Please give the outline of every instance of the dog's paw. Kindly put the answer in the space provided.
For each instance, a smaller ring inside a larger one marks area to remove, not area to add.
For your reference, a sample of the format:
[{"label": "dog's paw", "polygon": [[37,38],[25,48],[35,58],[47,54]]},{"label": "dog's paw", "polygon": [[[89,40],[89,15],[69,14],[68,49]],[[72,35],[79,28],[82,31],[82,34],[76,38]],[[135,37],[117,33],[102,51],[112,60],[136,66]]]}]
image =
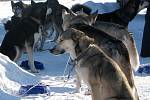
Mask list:
[{"label": "dog's paw", "polygon": [[81,93],[85,95],[91,95],[91,90],[88,88],[81,88]]},{"label": "dog's paw", "polygon": [[38,70],[31,70],[32,73],[39,73]]},{"label": "dog's paw", "polygon": [[84,92],[84,95],[91,95],[91,90],[88,89],[88,90]]}]

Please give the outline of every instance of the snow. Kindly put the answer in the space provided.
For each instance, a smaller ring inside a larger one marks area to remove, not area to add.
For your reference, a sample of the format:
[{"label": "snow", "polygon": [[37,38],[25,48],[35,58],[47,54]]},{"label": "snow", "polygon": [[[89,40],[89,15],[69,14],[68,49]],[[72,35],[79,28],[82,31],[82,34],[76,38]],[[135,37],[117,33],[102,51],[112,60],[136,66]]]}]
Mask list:
[{"label": "snow", "polygon": [[[73,71],[69,79],[63,77],[68,75],[68,71],[71,67],[70,65],[69,68],[68,67],[64,76],[64,72],[69,55],[65,54],[57,56],[54,55],[49,53],[49,51],[44,51],[42,52],[35,52],[34,56],[35,60],[42,62],[44,65],[45,70],[40,70],[39,73],[33,74],[23,69],[18,66],[23,61],[27,59],[27,55],[25,54],[23,55],[17,64],[13,62],[7,57],[1,54],[0,55],[0,100],[53,100],[91,100],[91,96],[89,95],[85,95],[85,94],[87,87],[86,85],[82,83],[82,86],[80,90],[80,93],[74,93],[75,89],[75,75]],[[98,9],[100,14],[101,13],[110,12],[118,8],[118,5],[114,3],[117,0],[94,0],[90,1],[84,0],[59,0],[60,3],[70,8],[73,4],[79,3],[87,5],[91,7],[92,7],[93,12]],[[129,31],[133,33],[133,36],[136,42],[137,48],[139,53],[140,53],[141,43],[143,34],[144,22],[144,15],[146,11],[146,8],[139,13],[129,25]],[[32,84],[37,85],[35,84],[42,83],[50,86],[51,94],[50,96],[44,95],[33,95],[25,97],[19,96],[18,93],[19,90],[21,85],[25,85]],[[140,100],[150,100],[150,75],[144,74],[137,74],[136,72],[135,77],[135,82],[140,98]],[[11,10],[10,1],[6,1],[8,2],[0,2],[0,43],[1,43],[5,34],[5,31],[3,27],[3,23],[5,23],[13,14]],[[140,58],[140,60],[141,64],[148,63],[149,63],[150,59],[150,58]],[[54,43],[46,42],[49,44],[53,44]],[[25,1],[25,3],[30,3],[27,1]]]}]

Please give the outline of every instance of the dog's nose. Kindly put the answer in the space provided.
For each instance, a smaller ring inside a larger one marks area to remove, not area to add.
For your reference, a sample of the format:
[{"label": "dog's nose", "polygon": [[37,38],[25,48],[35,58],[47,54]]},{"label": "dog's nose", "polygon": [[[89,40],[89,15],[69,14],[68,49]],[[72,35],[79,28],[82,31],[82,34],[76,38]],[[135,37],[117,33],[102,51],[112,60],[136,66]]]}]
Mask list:
[{"label": "dog's nose", "polygon": [[55,48],[53,48],[49,50],[51,54],[52,53],[55,51]]},{"label": "dog's nose", "polygon": [[63,48],[60,53],[60,54],[64,54],[65,52],[65,50]]},{"label": "dog's nose", "polygon": [[50,52],[51,53],[56,55],[60,54],[64,54],[65,52],[65,50],[63,49],[58,49],[57,46],[54,46],[53,48],[49,50]]},{"label": "dog's nose", "polygon": [[50,54],[51,53],[53,53],[57,47],[57,45],[55,43],[51,49],[49,49]]},{"label": "dog's nose", "polygon": [[46,16],[47,15],[53,14],[52,13],[52,9],[51,8],[47,8]]}]

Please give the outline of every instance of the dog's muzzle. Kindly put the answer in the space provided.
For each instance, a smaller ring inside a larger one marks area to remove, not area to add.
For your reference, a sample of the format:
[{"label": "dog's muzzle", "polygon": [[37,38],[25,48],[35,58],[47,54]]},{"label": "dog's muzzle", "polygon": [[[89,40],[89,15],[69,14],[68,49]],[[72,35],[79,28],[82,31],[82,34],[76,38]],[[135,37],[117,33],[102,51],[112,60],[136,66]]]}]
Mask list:
[{"label": "dog's muzzle", "polygon": [[18,9],[13,10],[14,14],[18,17],[22,17],[22,10],[18,8]]},{"label": "dog's muzzle", "polygon": [[49,50],[50,52],[51,53],[57,55],[66,53],[65,52],[65,50],[63,49],[58,48],[58,46],[54,46],[53,48]]},{"label": "dog's muzzle", "polygon": [[50,8],[48,8],[46,14],[47,15],[48,15],[52,14],[52,9]]},{"label": "dog's muzzle", "polygon": [[47,8],[46,17],[46,22],[51,22],[52,9],[51,8]]}]

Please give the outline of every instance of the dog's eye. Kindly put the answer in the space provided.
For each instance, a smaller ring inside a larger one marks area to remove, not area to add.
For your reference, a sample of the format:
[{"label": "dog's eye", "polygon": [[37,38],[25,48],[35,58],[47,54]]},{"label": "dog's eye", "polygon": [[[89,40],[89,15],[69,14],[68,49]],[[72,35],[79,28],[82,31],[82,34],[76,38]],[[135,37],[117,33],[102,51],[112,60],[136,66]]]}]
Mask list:
[{"label": "dog's eye", "polygon": [[63,42],[63,40],[61,38],[59,42]]}]

